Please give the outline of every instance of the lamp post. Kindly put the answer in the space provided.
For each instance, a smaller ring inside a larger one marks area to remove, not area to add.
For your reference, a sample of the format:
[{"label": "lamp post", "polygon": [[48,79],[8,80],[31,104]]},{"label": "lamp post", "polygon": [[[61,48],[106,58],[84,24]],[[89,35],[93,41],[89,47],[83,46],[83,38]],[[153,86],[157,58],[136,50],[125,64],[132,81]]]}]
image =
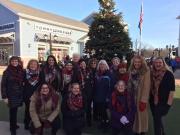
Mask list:
[{"label": "lamp post", "polygon": [[49,38],[49,54],[52,55],[52,46],[51,33],[49,33],[49,37],[46,33],[44,36],[45,39],[47,43],[48,40],[48,36]]},{"label": "lamp post", "polygon": [[175,19],[179,19],[179,32],[178,45],[178,56],[180,56],[180,15]]},{"label": "lamp post", "polygon": [[[49,37],[49,54],[52,55],[52,34],[50,33],[49,32],[49,36],[46,34],[45,33],[44,37],[47,43],[48,40],[48,37]],[[54,39],[53,40],[56,40],[58,36],[54,35]]]}]

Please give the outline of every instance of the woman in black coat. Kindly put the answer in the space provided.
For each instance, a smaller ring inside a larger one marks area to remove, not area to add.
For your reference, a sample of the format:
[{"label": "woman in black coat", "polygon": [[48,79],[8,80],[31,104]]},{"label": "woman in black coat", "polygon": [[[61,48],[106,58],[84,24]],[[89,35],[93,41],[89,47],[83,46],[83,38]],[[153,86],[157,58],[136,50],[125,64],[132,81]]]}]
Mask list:
[{"label": "woman in black coat", "polygon": [[24,123],[24,127],[25,129],[29,129],[29,124],[31,120],[29,112],[30,99],[35,90],[37,89],[40,83],[39,73],[40,71],[38,61],[34,59],[32,59],[28,62],[27,69],[25,71],[24,86],[24,90],[23,94],[25,106],[25,112]]},{"label": "woman in black coat", "polygon": [[63,98],[62,103],[62,107],[63,121],[63,127],[66,134],[67,135],[81,135],[82,131],[82,129],[84,126],[84,117],[85,109],[84,98],[80,90],[80,85],[77,83],[73,83],[71,86],[70,92]]},{"label": "woman in black coat", "polygon": [[164,128],[162,118],[166,116],[172,104],[174,95],[175,87],[175,81],[173,73],[171,72],[163,59],[159,57],[160,58],[156,58],[153,62],[153,68],[151,74],[152,83],[150,95],[150,105],[154,123],[154,135],[165,135],[164,130]]},{"label": "woman in black coat", "polygon": [[85,60],[81,59],[79,62],[80,70],[79,72],[80,84],[82,92],[85,98],[86,108],[86,121],[88,126],[91,126],[92,120],[91,120],[92,118],[92,114],[91,116],[92,111],[91,104],[92,106],[93,96],[93,86],[94,84],[92,76],[90,76],[90,73],[86,65]]},{"label": "woman in black coat", "polygon": [[10,123],[10,127],[11,135],[16,135],[16,129],[18,128],[17,123],[17,115],[18,107],[20,107],[22,105],[23,101],[23,84],[24,72],[22,67],[22,63],[19,57],[15,56],[12,56],[9,61],[10,64],[9,64],[7,68],[4,72],[2,77],[1,86],[1,90],[2,98],[7,105],[8,105],[9,109]]},{"label": "woman in black coat", "polygon": [[62,85],[62,74],[60,69],[54,56],[53,55],[49,55],[45,64],[42,68],[40,74],[40,79],[42,82],[46,82],[52,86],[54,90],[60,92]]}]

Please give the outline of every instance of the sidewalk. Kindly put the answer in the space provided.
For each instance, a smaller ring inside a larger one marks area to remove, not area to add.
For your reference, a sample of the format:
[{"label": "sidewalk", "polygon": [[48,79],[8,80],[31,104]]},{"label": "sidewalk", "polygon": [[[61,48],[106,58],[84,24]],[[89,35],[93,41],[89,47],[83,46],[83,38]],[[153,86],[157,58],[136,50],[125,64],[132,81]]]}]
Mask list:
[{"label": "sidewalk", "polygon": [[[0,135],[10,135],[9,128],[9,122],[4,122],[0,121]],[[17,124],[21,127],[17,130],[17,135],[32,135],[28,132],[30,131],[24,130],[24,128],[22,124]],[[57,134],[58,135],[65,135],[61,129]],[[90,135],[92,134],[88,134],[84,133],[81,135]]]}]

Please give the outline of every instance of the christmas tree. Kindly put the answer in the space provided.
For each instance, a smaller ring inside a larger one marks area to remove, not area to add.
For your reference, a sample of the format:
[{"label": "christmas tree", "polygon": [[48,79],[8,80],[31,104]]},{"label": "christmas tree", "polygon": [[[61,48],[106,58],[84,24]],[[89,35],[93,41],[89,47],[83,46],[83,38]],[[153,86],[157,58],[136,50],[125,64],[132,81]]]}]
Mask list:
[{"label": "christmas tree", "polygon": [[100,7],[99,12],[100,13],[95,14],[93,23],[91,24],[90,29],[88,34],[89,38],[89,39],[86,44],[85,51],[87,53],[91,56],[100,59],[105,59],[109,61],[115,56],[121,57],[124,56],[129,57],[129,54],[130,56],[132,52],[131,47],[132,43],[129,37],[128,31],[125,29],[126,25],[123,22],[122,14],[116,14],[115,5],[114,1],[112,0],[99,0]]}]

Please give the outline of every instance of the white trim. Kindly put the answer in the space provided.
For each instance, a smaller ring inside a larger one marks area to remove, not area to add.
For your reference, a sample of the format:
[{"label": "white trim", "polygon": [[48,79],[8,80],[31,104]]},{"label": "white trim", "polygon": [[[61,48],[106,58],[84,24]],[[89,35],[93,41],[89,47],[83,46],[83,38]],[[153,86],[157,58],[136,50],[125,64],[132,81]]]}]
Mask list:
[{"label": "white trim", "polygon": [[0,45],[5,45],[12,44],[13,46],[13,42],[9,42],[7,43],[0,43]]}]

